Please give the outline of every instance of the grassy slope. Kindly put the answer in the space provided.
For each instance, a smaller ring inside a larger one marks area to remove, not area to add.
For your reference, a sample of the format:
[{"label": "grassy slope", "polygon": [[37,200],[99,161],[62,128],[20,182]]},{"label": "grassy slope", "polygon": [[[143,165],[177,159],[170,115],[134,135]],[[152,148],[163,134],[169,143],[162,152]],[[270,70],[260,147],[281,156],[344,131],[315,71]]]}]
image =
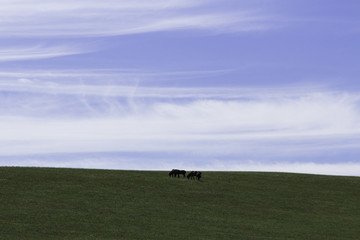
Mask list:
[{"label": "grassy slope", "polygon": [[165,172],[110,171],[98,170],[26,168],[0,168],[0,239],[157,239],[300,239],[353,239],[360,240],[360,178],[352,177],[338,177],[294,174],[262,173],[247,173],[243,172],[233,173],[205,172],[201,182],[184,179],[169,178]]}]

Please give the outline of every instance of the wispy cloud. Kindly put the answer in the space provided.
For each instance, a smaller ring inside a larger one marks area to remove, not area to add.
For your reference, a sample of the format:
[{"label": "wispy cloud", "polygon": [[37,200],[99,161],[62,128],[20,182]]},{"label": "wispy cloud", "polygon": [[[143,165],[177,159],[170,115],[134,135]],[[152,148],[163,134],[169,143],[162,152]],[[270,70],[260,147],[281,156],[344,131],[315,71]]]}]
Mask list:
[{"label": "wispy cloud", "polygon": [[[268,87],[224,87],[218,86],[194,87],[190,87],[180,81],[184,79],[194,79],[203,78],[208,76],[225,75],[234,71],[231,69],[217,70],[160,72],[152,71],[146,71],[139,69],[93,69],[89,70],[66,70],[62,71],[58,70],[36,71],[0,71],[0,91],[37,94],[70,95],[77,96],[77,95],[93,97],[130,97],[139,99],[144,98],[173,99],[211,99],[215,98],[232,99],[241,98],[245,99],[262,98],[287,98],[303,96],[317,92],[332,94],[332,90],[321,85],[312,84],[304,85],[297,84],[293,85]],[[176,87],[171,87],[175,85],[179,85]]]},{"label": "wispy cloud", "polygon": [[29,47],[25,46],[20,46],[0,47],[0,62],[14,61],[25,60],[42,59],[73,55],[95,51],[95,49],[89,50],[91,49],[84,46],[76,46],[72,44],[53,45],[51,46],[41,45],[37,45]]},{"label": "wispy cloud", "polygon": [[106,82],[111,82],[115,84],[125,83],[134,82],[134,79],[144,81],[161,82],[170,81],[174,79],[181,79],[206,77],[207,76],[221,75],[235,71],[235,69],[202,70],[176,71],[150,71],[142,69],[106,69],[108,68],[100,69],[93,68],[91,69],[78,69],[72,70],[68,69],[60,70],[47,69],[37,70],[26,70],[16,71],[12,70],[4,71],[0,71],[0,78],[3,80],[11,80],[15,84],[16,80],[23,78],[33,79],[37,79],[37,84],[40,84],[51,81],[62,83],[72,83],[74,88],[78,84],[80,78],[83,80],[82,85],[86,84],[89,85],[93,84],[98,86],[107,85]]},{"label": "wispy cloud", "polygon": [[15,1],[2,1],[2,7],[0,13],[2,20],[0,24],[0,28],[2,32],[2,37],[12,37],[69,36],[109,36],[173,30],[182,29],[205,29],[219,31],[241,31],[262,30],[271,28],[273,18],[266,14],[247,9],[239,11],[230,8],[226,9],[222,8],[222,12],[212,1],[179,1],[175,0],[167,1],[162,0],[150,1],[131,1],[127,0],[117,1],[107,1],[106,4],[97,1],[89,0],[82,0],[75,3],[72,1],[66,1],[56,2],[52,1],[44,3],[43,1],[35,0],[26,1],[22,0]]}]

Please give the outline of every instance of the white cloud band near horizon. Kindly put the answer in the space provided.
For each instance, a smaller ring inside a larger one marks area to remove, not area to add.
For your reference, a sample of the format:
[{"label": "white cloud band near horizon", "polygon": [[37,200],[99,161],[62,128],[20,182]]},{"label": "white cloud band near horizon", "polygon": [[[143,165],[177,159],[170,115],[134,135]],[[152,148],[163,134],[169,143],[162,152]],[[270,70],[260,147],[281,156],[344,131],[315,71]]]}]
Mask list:
[{"label": "white cloud band near horizon", "polygon": [[[283,171],[346,175],[358,174],[358,165],[354,159],[349,159],[343,163],[333,163],[325,161],[333,154],[355,151],[360,148],[360,115],[359,94],[346,92],[318,91],[292,88],[266,89],[239,89],[171,88],[145,87],[141,89],[135,86],[118,91],[108,92],[101,90],[103,86],[94,89],[83,86],[81,91],[75,87],[62,88],[61,84],[47,85],[41,81],[39,86],[36,81],[23,79],[12,86],[5,84],[0,85],[1,91],[6,93],[2,98],[0,121],[0,155],[2,159],[36,155],[46,155],[51,156],[46,160],[12,160],[14,165],[35,166],[102,168],[126,168],[152,169],[163,166],[170,167],[165,161],[150,157],[132,162],[131,158],[117,166],[116,156],[112,161],[99,157],[90,161],[85,157],[81,160],[63,160],[52,164],[51,159],[54,154],[67,154],[71,158],[72,154],[105,153],[118,152],[120,160],[122,153],[132,152],[163,153],[175,156],[181,153],[187,153],[182,166],[192,167],[192,159],[201,158],[209,159],[208,165],[202,164],[203,169],[226,170]],[[303,157],[312,160],[317,163],[301,162],[297,165],[294,161]],[[244,164],[244,159],[257,159],[257,162]],[[230,157],[237,160],[230,164],[225,160]],[[314,161],[318,158],[326,159],[322,163]],[[283,159],[282,163],[275,163],[277,158]],[[223,165],[218,165],[222,162],[215,159],[224,159]],[[237,98],[229,99],[232,94]],[[32,83],[37,87],[31,88]],[[1,160],[0,164],[7,165]]]},{"label": "white cloud band near horizon", "polygon": [[286,162],[264,163],[257,163],[253,161],[239,161],[227,162],[219,159],[217,160],[210,160],[204,164],[196,164],[191,161],[149,161],[148,159],[116,158],[109,158],[109,159],[98,157],[72,158],[70,154],[68,157],[67,155],[68,160],[41,159],[31,158],[23,160],[0,160],[0,166],[29,167],[42,167],[96,169],[123,170],[163,171],[168,171],[174,168],[184,169],[188,171],[194,170],[207,171],[228,171],[251,172],[273,172],[311,174],[331,175],[340,176],[360,176],[360,163],[356,162],[328,163],[304,162]]},{"label": "white cloud band near horizon", "polygon": [[[113,164],[100,156],[89,162],[85,156],[82,160],[64,160],[68,164],[62,165],[61,161],[54,164],[50,161],[54,154],[67,154],[70,158],[73,154],[104,153],[118,152],[119,157],[126,152],[164,153],[175,156],[187,152],[183,166],[191,166],[193,158],[209,159],[209,169],[221,169],[225,170],[240,169],[291,171],[297,166],[304,172],[312,159],[316,164],[314,168],[319,173],[321,165],[329,167],[328,173],[335,173],[336,166],[343,166],[339,173],[352,175],[348,162],[355,159],[348,159],[343,165],[325,161],[333,154],[355,151],[360,147],[360,95],[356,92],[344,92],[313,86],[280,86],[276,88],[254,87],[235,87],[231,88],[209,87],[191,87],[139,86],[132,78],[139,78],[146,82],[146,74],[169,77],[173,75],[183,74],[188,75],[209,74],[209,72],[157,73],[127,69],[117,74],[107,70],[89,72],[86,80],[76,80],[82,76],[82,72],[46,72],[42,71],[26,73],[2,72],[2,78],[8,79],[0,82],[1,99],[0,108],[0,157],[4,158],[11,157],[14,164],[23,156],[40,156],[38,160],[28,160],[38,162],[40,166],[46,166],[46,161],[41,162],[41,156],[49,155],[47,166],[74,166],[112,168]],[[151,157],[141,159],[143,166],[139,161],[131,163],[131,159],[122,165],[116,165],[116,157],[113,161],[118,168],[127,168],[153,166],[162,166],[167,162]],[[309,158],[301,166],[294,164],[294,159]],[[246,159],[258,160],[256,164],[243,165]],[[224,165],[215,164],[215,159],[224,159]],[[233,163],[227,163],[227,158],[239,159]],[[325,159],[323,163],[315,162],[317,158]],[[279,158],[283,159],[280,165],[274,163]],[[109,75],[112,81],[106,80]]]},{"label": "white cloud band near horizon", "polygon": [[[191,99],[187,102],[138,101],[133,99],[132,103],[106,99],[107,104],[112,104],[111,113],[99,109],[99,102],[92,100],[81,99],[83,105],[76,106],[73,114],[64,114],[67,105],[71,106],[69,102],[58,102],[54,99],[41,99],[33,102],[33,106],[27,100],[25,106],[17,111],[13,109],[3,109],[0,118],[1,141],[0,155],[33,154],[39,153],[43,154],[59,152],[87,152],[92,151],[101,152],[124,151],[186,151],[213,154],[217,152],[233,152],[238,154],[255,150],[258,145],[266,142],[268,146],[278,145],[273,151],[278,151],[278,147],[282,144],[297,153],[305,150],[324,151],[336,148],[354,148],[358,147],[360,133],[360,114],[358,100],[358,96],[319,94],[314,94],[296,98],[256,98],[244,100],[204,99]],[[84,107],[96,113],[90,117],[82,117],[79,113]],[[32,107],[34,112],[41,108],[43,113],[32,115]],[[353,139],[353,144],[346,143],[347,139]],[[56,114],[50,117],[53,110]],[[41,106],[44,102],[48,105]],[[265,149],[271,153],[271,149]]]}]

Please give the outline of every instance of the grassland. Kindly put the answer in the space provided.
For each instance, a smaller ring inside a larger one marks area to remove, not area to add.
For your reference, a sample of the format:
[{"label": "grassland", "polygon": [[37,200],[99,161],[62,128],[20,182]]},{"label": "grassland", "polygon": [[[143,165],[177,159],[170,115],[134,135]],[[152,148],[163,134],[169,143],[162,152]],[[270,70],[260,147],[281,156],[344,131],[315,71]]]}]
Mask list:
[{"label": "grassland", "polygon": [[71,169],[23,168],[5,168],[0,168],[0,239],[144,239],[148,240],[173,239],[254,239],[265,240],[269,239],[286,240],[296,239],[303,240],[360,239],[360,178],[277,173],[215,172],[204,172],[202,181],[193,181],[185,179],[169,178],[165,172],[116,171]]}]

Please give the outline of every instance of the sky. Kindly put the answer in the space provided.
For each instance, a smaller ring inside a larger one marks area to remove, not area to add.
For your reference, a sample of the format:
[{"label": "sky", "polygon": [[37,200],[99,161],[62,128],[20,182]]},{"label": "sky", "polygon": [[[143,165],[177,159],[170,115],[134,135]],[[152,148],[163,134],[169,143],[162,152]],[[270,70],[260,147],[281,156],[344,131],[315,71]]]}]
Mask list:
[{"label": "sky", "polygon": [[148,170],[167,170],[175,168],[208,171],[265,171],[360,176],[360,4],[359,0],[197,0],[109,0],[105,2],[92,0],[0,0],[0,166],[24,166]]}]

